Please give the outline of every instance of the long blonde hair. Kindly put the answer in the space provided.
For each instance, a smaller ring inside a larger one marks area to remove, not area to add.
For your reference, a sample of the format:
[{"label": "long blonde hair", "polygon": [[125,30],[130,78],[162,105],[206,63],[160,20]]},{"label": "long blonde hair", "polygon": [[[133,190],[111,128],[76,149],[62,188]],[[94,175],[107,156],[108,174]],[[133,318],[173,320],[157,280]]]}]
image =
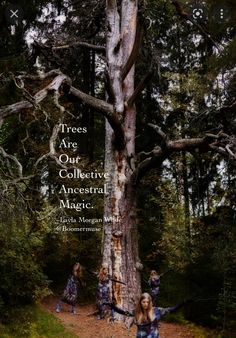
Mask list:
[{"label": "long blonde hair", "polygon": [[[100,270],[98,275],[99,281],[105,281],[108,277],[108,265],[104,264],[103,264]],[[106,272],[104,271],[107,270]]]},{"label": "long blonde hair", "polygon": [[159,276],[156,270],[151,270],[150,274],[150,278],[159,278]]},{"label": "long blonde hair", "polygon": [[[151,297],[148,293],[143,293],[140,298],[137,304],[135,311],[135,319],[137,324],[139,325],[146,321],[151,322],[154,320],[154,310]],[[141,303],[143,299],[147,299],[149,301],[149,305],[147,310],[143,310]]]}]

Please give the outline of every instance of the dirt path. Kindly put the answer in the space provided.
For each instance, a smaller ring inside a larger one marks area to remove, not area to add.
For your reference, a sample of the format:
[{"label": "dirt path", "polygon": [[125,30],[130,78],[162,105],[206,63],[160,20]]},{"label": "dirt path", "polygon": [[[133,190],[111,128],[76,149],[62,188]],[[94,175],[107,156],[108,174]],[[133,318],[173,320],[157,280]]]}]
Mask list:
[{"label": "dirt path", "polygon": [[[56,300],[53,298],[46,298],[42,303],[43,307],[60,319],[60,320],[67,329],[75,334],[80,338],[126,338],[130,337],[135,338],[136,328],[135,326],[128,330],[123,323],[119,324],[113,324],[109,323],[105,320],[97,320],[94,315],[87,315],[91,313],[96,309],[92,305],[78,306],[76,315],[70,314],[70,307],[66,305],[63,306],[62,312],[58,313],[55,312],[55,308]],[[198,338],[185,326],[175,324],[162,322],[160,328],[160,334],[161,338]]]}]

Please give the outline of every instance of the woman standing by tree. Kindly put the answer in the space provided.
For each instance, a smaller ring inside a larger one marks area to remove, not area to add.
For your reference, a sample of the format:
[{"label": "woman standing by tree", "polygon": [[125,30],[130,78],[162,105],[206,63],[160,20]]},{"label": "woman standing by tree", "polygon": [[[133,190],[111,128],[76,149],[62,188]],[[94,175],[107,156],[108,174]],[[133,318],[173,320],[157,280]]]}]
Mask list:
[{"label": "woman standing by tree", "polygon": [[149,278],[148,283],[150,287],[150,293],[152,300],[152,302],[154,306],[156,305],[157,297],[159,293],[160,283],[160,279],[161,275],[158,275],[158,274],[156,270],[152,270]]},{"label": "woman standing by tree", "polygon": [[108,310],[107,305],[104,303],[109,303],[110,299],[110,289],[109,284],[111,279],[108,273],[108,266],[104,264],[101,268],[98,274],[98,280],[99,278],[97,293],[97,298],[96,300],[97,306],[99,313],[97,317],[97,319],[101,319],[105,317],[106,313]]},{"label": "woman standing by tree", "polygon": [[67,283],[62,296],[60,300],[56,306],[56,312],[60,312],[62,307],[62,303],[66,303],[70,305],[71,305],[71,312],[76,315],[76,308],[75,308],[77,300],[78,294],[78,281],[81,281],[82,273],[82,268],[80,264],[81,263],[76,263],[73,267],[72,275],[70,275],[67,281]]}]

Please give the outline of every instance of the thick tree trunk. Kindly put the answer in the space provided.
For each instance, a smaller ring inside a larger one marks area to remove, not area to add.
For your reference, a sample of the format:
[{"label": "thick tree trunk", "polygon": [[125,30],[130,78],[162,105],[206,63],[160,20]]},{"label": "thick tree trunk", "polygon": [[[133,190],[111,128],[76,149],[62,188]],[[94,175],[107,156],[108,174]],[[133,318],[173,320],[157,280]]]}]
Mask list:
[{"label": "thick tree trunk", "polygon": [[108,184],[108,193],[105,199],[104,228],[103,253],[103,262],[108,263],[109,271],[113,278],[127,283],[124,285],[113,282],[112,289],[112,297],[116,304],[126,309],[133,309],[137,297],[140,293],[140,281],[139,272],[140,264],[138,254],[138,248],[136,208],[136,194],[133,186],[130,181],[132,171],[127,161],[127,149],[120,151],[114,150],[112,142],[113,136],[113,132],[107,122],[106,131],[106,152],[105,171],[110,173],[110,178]]},{"label": "thick tree trunk", "polygon": [[126,0],[122,2],[121,15],[118,12],[115,1],[107,1],[108,34],[107,47],[108,72],[110,81],[110,85],[113,96],[115,112],[122,126],[124,133],[124,141],[123,146],[118,146],[111,126],[106,121],[106,146],[105,171],[110,173],[110,178],[108,184],[108,193],[105,199],[105,203],[103,251],[103,262],[108,263],[109,268],[109,272],[114,278],[126,283],[126,285],[113,282],[112,289],[112,295],[113,301],[121,307],[129,310],[133,309],[137,297],[141,291],[140,285],[138,248],[136,206],[136,196],[135,189],[131,182],[131,176],[133,172],[132,164],[132,159],[135,153],[135,138],[136,110],[134,106],[129,107],[125,103],[132,94],[134,90],[134,65],[122,82],[122,71],[130,55],[134,44],[136,31],[137,13],[137,1]]}]

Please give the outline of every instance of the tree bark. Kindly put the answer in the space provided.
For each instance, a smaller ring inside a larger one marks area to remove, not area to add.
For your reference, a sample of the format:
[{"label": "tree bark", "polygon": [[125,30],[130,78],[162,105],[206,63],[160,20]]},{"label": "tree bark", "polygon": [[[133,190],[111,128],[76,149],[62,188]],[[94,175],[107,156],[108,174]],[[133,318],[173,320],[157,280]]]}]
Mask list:
[{"label": "tree bark", "polygon": [[114,108],[115,112],[124,132],[124,147],[120,148],[116,146],[114,131],[106,121],[106,140],[105,171],[110,173],[108,185],[108,193],[105,199],[103,251],[103,263],[107,263],[109,267],[109,271],[113,278],[126,283],[126,285],[112,282],[112,297],[114,302],[121,307],[130,310],[134,309],[134,305],[141,292],[139,270],[140,266],[138,252],[136,205],[136,195],[131,178],[133,171],[131,161],[135,153],[135,140],[136,110],[134,105],[128,106],[126,103],[134,91],[134,65],[131,69],[123,82],[121,74],[132,50],[135,39],[137,20],[137,1],[126,0],[122,1],[121,14],[119,15],[115,1],[107,1],[107,12],[108,26],[107,49],[108,73],[113,94],[114,100]]}]

